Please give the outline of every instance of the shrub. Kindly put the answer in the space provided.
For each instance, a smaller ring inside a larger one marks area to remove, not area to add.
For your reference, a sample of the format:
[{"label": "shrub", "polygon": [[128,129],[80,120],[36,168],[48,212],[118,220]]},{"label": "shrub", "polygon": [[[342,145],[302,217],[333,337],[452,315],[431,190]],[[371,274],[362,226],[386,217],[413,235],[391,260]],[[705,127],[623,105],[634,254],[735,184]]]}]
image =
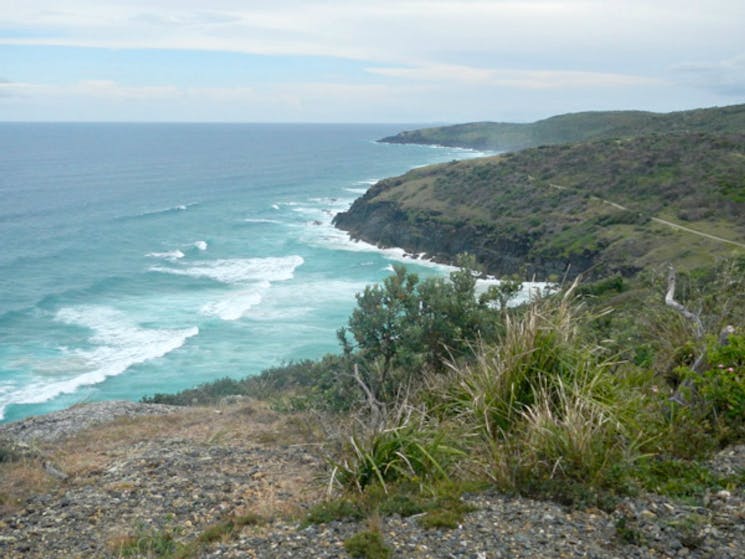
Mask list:
[{"label": "shrub", "polygon": [[112,546],[118,557],[140,557],[158,559],[181,559],[191,555],[191,550],[186,546],[178,542],[173,531],[168,529],[158,529],[142,526],[137,529],[135,534],[118,539]]},{"label": "shrub", "polygon": [[321,524],[337,520],[349,519],[352,520],[361,520],[365,515],[363,508],[359,502],[343,498],[319,502],[313,506],[309,511],[305,519],[305,524]]},{"label": "shrub", "polygon": [[687,369],[684,373],[686,377],[692,380],[703,402],[707,417],[721,445],[745,439],[745,335],[729,335],[725,346],[710,339],[707,356],[711,368],[699,375]]},{"label": "shrub", "polygon": [[421,416],[415,420],[412,413],[403,418],[394,426],[375,429],[365,434],[351,436],[344,452],[346,456],[334,465],[334,479],[344,488],[362,490],[371,485],[380,485],[386,493],[389,482],[409,481],[420,483],[448,478],[448,468],[455,459],[464,456],[464,452],[448,440],[447,431],[428,424]]},{"label": "shrub", "polygon": [[391,554],[391,549],[386,545],[380,532],[376,530],[367,530],[354,535],[344,541],[344,547],[351,557],[367,559],[387,559]]}]

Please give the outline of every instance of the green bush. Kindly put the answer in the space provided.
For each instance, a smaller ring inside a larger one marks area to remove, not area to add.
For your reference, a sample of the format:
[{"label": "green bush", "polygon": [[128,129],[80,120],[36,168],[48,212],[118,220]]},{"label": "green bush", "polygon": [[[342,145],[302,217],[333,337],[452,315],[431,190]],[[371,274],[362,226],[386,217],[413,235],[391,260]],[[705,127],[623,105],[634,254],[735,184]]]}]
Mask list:
[{"label": "green bush", "polygon": [[351,557],[366,559],[386,559],[390,557],[391,553],[391,549],[386,545],[380,532],[376,530],[369,530],[358,533],[344,541],[344,547]]},{"label": "green bush", "polygon": [[191,556],[191,549],[176,540],[175,533],[169,529],[159,529],[142,526],[137,529],[135,534],[125,538],[116,545],[114,551],[118,557],[132,557],[154,559],[181,559]]},{"label": "green bush", "polygon": [[322,524],[333,521],[340,520],[360,520],[364,518],[365,514],[363,504],[357,500],[343,499],[338,499],[323,501],[312,506],[305,517],[305,524]]},{"label": "green bush", "polygon": [[721,345],[710,339],[707,355],[710,368],[700,375],[688,370],[686,376],[693,381],[707,412],[707,417],[713,427],[721,444],[727,444],[745,439],[745,335],[729,335],[726,345]]},{"label": "green bush", "polygon": [[344,488],[362,490],[371,485],[380,485],[385,492],[390,482],[430,482],[448,478],[448,468],[452,462],[464,456],[464,452],[448,440],[447,431],[407,418],[398,425],[388,428],[377,429],[367,435],[351,437],[345,451],[345,457],[334,465],[335,480]]}]

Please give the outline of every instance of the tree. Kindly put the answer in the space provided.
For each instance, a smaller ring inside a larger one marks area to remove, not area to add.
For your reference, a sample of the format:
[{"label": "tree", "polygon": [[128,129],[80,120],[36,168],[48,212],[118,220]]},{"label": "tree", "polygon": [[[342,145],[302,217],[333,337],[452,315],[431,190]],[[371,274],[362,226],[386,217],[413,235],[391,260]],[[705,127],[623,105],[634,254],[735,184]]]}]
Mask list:
[{"label": "tree", "polygon": [[[449,278],[429,278],[421,283],[416,274],[408,273],[402,265],[394,266],[394,274],[387,278],[382,285],[368,286],[363,293],[357,295],[357,307],[353,312],[346,327],[337,333],[350,362],[358,366],[356,375],[379,401],[385,401],[393,397],[414,378],[426,371],[444,370],[447,359],[469,353],[474,342],[481,338],[493,338],[499,327],[501,312],[516,290],[509,286],[504,290],[491,290],[480,297],[476,297],[476,281],[475,260],[468,255],[458,259],[460,268],[450,274]],[[493,308],[492,303],[497,298],[500,302],[500,309]]]}]

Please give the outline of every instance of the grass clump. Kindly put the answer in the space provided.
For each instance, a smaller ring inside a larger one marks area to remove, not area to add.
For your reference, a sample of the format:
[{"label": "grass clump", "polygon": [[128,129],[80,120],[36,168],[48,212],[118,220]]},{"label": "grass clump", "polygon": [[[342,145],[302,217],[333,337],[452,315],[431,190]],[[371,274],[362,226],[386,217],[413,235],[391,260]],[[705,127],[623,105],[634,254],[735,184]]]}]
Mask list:
[{"label": "grass clump", "polygon": [[204,544],[222,540],[228,538],[245,526],[255,526],[265,523],[266,519],[259,515],[255,514],[246,514],[242,515],[232,516],[222,521],[208,527],[198,536],[198,542]]},{"label": "grass clump", "polygon": [[386,559],[390,557],[392,552],[390,548],[386,545],[382,536],[379,530],[368,530],[357,533],[344,541],[344,547],[351,557],[366,559]]},{"label": "grass clump", "polygon": [[19,450],[15,444],[9,441],[0,440],[0,464],[10,463],[19,461],[23,457],[23,453],[19,451]]},{"label": "grass clump", "polygon": [[321,524],[339,520],[362,520],[365,516],[365,506],[359,499],[353,500],[350,498],[340,498],[320,502],[312,506],[306,516],[304,522],[306,525],[313,524]]},{"label": "grass clump", "polygon": [[414,419],[412,414],[398,420],[396,425],[388,428],[384,427],[364,433],[351,436],[346,446],[344,459],[335,464],[335,481],[343,487],[363,491],[368,485],[378,484],[386,492],[390,482],[411,482],[426,483],[449,478],[447,470],[452,462],[464,455],[449,439],[446,431],[427,424],[423,417]]},{"label": "grass clump", "polygon": [[192,550],[187,546],[177,541],[175,532],[167,528],[159,529],[140,526],[134,534],[121,537],[111,544],[112,550],[117,556],[123,558],[132,557],[152,559],[182,559],[192,556]]},{"label": "grass clump", "polygon": [[723,487],[725,480],[712,473],[709,469],[694,461],[655,456],[640,459],[635,466],[634,473],[635,479],[645,490],[663,495],[697,501],[701,499],[708,490],[717,490]]},{"label": "grass clump", "polygon": [[614,526],[616,534],[616,536],[622,543],[630,545],[642,545],[644,538],[640,530],[635,526],[635,522],[627,516],[622,516],[617,519]]},{"label": "grass clump", "polygon": [[477,509],[468,504],[455,494],[451,493],[447,493],[436,497],[430,502],[425,515],[418,520],[423,527],[432,529],[441,528],[453,529],[458,528],[463,521],[465,514],[472,512]]},{"label": "grass clump", "polygon": [[517,318],[508,320],[504,336],[490,345],[482,345],[471,363],[453,366],[453,373],[441,395],[440,412],[456,418],[466,428],[472,430],[475,447],[470,453],[487,457],[481,463],[488,476],[502,489],[573,502],[587,500],[593,493],[617,483],[617,467],[633,459],[636,435],[632,436],[631,418],[639,404],[636,396],[626,383],[621,366],[602,348],[583,336],[581,330],[583,322],[594,318],[582,315],[571,290],[563,295],[534,303]]}]

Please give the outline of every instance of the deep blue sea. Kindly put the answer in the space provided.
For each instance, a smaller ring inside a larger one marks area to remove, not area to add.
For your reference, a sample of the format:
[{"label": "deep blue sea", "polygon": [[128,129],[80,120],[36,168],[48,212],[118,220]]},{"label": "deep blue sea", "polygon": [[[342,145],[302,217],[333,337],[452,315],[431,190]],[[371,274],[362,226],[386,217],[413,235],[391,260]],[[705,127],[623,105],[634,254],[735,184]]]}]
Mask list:
[{"label": "deep blue sea", "polygon": [[[404,129],[396,125],[193,124],[0,124],[0,419],[8,421],[88,401],[139,398],[159,392],[171,392],[226,376],[239,378],[281,363],[339,350],[335,334],[355,306],[355,293],[388,275],[393,262],[405,260],[400,250],[383,251],[351,240],[330,225],[333,214],[344,209],[378,179],[402,173],[414,166],[481,155],[461,149],[375,143],[375,139]],[[409,262],[422,275],[445,272],[440,267]]]}]

